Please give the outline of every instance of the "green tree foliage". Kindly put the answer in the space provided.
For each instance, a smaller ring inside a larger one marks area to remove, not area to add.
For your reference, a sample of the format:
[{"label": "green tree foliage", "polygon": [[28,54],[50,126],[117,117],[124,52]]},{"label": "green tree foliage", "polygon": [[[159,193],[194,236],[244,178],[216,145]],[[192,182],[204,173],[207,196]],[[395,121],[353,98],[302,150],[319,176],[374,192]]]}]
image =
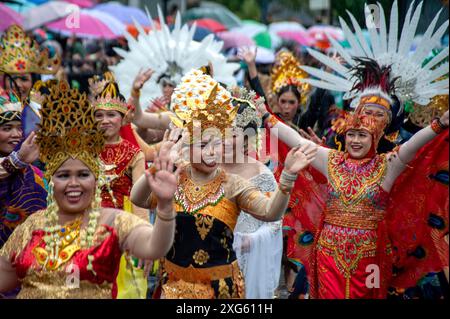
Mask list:
[{"label": "green tree foliage", "polygon": [[242,19],[260,20],[260,7],[257,0],[215,0],[213,1],[221,4],[225,6],[230,10],[237,15]]},{"label": "green tree foliage", "polygon": [[389,15],[392,4],[392,0],[380,0],[376,1],[370,0],[331,0],[332,14],[332,20],[334,24],[338,24],[338,17],[341,16],[351,25],[351,23],[346,10],[350,11],[355,17],[358,22],[361,26],[365,26],[365,19],[364,4],[375,4],[378,2],[382,5],[385,12],[387,20],[389,21]]}]

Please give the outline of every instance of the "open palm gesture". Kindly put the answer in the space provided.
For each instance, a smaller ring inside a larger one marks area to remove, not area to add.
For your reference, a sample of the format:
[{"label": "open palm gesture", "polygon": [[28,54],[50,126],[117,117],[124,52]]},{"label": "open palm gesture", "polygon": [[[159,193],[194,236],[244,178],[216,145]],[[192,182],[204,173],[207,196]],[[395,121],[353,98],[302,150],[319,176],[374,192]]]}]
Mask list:
[{"label": "open palm gesture", "polygon": [[145,71],[140,70],[133,82],[133,87],[132,85],[133,90],[138,91],[142,88],[145,83],[150,79],[154,72],[152,69],[149,69]]},{"label": "open palm gesture", "polygon": [[242,47],[238,49],[238,57],[248,65],[251,64],[255,63],[257,53],[257,49],[256,47],[252,48],[248,47]]},{"label": "open palm gesture", "polygon": [[308,166],[315,158],[318,150],[318,145],[311,143],[306,143],[299,147],[293,148],[288,154],[285,163],[285,168],[289,174],[298,174],[302,170]]},{"label": "open palm gesture", "polygon": [[154,161],[155,172],[146,171],[146,175],[147,181],[154,195],[157,199],[158,203],[166,203],[172,200],[174,195],[177,188],[178,177],[180,169],[179,167],[174,173],[174,166],[173,162],[170,158],[170,148],[162,148],[157,156]]}]

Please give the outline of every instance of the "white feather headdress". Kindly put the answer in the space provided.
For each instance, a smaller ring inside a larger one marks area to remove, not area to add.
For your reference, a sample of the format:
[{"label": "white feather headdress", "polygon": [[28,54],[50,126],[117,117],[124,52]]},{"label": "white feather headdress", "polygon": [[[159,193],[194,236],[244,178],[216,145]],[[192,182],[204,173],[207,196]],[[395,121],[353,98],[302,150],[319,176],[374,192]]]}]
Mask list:
[{"label": "white feather headdress", "polygon": [[[220,53],[223,42],[214,40],[214,35],[210,34],[200,42],[193,40],[196,29],[195,23],[190,27],[186,24],[181,27],[181,18],[178,11],[172,32],[164,20],[160,7],[158,5],[158,12],[161,29],[157,30],[152,24],[152,31],[147,34],[136,20],[135,25],[139,32],[137,39],[128,33],[124,35],[128,42],[129,52],[119,48],[114,49],[123,59],[115,66],[110,67],[116,78],[122,93],[126,99],[130,96],[133,80],[141,69],[152,69],[156,72],[152,77],[143,87],[141,91],[141,99],[145,104],[152,99],[162,96],[161,86],[156,81],[163,75],[167,75],[176,86],[180,82],[182,77],[192,69],[196,69],[211,62],[214,72],[214,79],[227,85],[235,85],[236,81],[233,75],[240,65],[236,63],[227,63],[225,56]],[[153,25],[153,21],[147,9],[148,19]]]},{"label": "white feather headdress", "polygon": [[[337,73],[333,74],[313,67],[302,66],[303,69],[317,79],[308,78],[301,80],[307,83],[325,89],[345,92],[344,99],[358,98],[362,92],[351,90],[359,79],[353,78],[352,67],[356,66],[355,58],[363,57],[373,59],[381,66],[391,66],[390,78],[395,80],[395,93],[401,101],[412,101],[421,105],[427,105],[434,96],[442,94],[448,94],[449,79],[439,79],[449,72],[449,61],[442,63],[448,56],[450,48],[446,47],[422,67],[422,63],[443,36],[449,24],[448,19],[434,32],[437,22],[442,10],[437,13],[425,32],[414,53],[410,54],[419,20],[423,2],[419,3],[415,10],[413,0],[407,12],[399,40],[397,38],[399,22],[397,0],[395,0],[391,10],[389,32],[387,32],[385,15],[382,7],[378,2],[379,21],[374,21],[366,18],[366,25],[370,35],[370,43],[367,42],[358,23],[353,15],[347,11],[352,23],[355,32],[353,33],[343,18],[339,17],[341,26],[350,45],[350,49],[346,50],[334,39],[328,35],[329,40],[334,48],[350,67],[343,66],[323,53],[311,49],[307,52]],[[365,12],[370,18],[369,6],[365,5]],[[379,28],[375,25],[379,22]]]}]

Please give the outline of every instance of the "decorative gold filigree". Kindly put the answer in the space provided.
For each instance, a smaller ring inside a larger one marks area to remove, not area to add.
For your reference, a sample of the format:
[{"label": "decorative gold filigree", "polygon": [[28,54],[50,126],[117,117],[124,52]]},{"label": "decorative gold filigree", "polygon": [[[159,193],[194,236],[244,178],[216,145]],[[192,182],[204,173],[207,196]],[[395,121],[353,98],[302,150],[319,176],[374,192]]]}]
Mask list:
[{"label": "decorative gold filigree", "polygon": [[201,250],[196,251],[193,256],[193,259],[195,263],[201,266],[202,265],[207,263],[210,258],[209,253],[205,251],[200,249]]},{"label": "decorative gold filigree", "polygon": [[104,144],[104,137],[102,132],[98,128],[98,124],[95,120],[94,111],[87,99],[85,94],[80,94],[78,90],[70,88],[67,82],[62,81],[58,84],[52,85],[49,89],[50,93],[46,96],[41,109],[41,117],[40,130],[37,131],[37,140],[40,150],[40,158],[47,166],[46,177],[50,178],[56,170],[63,162],[69,158],[75,158],[83,161],[98,178],[100,174],[99,154],[103,148]]},{"label": "decorative gold filigree", "polygon": [[206,237],[210,231],[213,225],[214,219],[214,217],[206,215],[197,214],[195,217],[196,220],[195,223],[197,227],[197,230],[202,240],[205,240]]},{"label": "decorative gold filigree", "polygon": [[16,25],[11,25],[5,32],[0,40],[0,44],[1,48],[0,53],[0,73],[15,74],[31,73],[44,74],[55,74],[59,67],[62,60],[57,56],[50,59],[48,49],[41,49],[36,41],[28,36],[20,26]]}]

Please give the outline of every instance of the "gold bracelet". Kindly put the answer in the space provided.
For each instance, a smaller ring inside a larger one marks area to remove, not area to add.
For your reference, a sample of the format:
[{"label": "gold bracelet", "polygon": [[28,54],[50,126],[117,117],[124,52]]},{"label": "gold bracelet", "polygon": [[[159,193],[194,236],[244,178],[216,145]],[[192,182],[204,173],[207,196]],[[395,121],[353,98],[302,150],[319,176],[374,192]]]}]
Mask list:
[{"label": "gold bracelet", "polygon": [[169,218],[161,217],[157,209],[156,214],[158,218],[159,219],[163,221],[170,222],[176,219],[177,215],[176,213],[173,217]]}]

